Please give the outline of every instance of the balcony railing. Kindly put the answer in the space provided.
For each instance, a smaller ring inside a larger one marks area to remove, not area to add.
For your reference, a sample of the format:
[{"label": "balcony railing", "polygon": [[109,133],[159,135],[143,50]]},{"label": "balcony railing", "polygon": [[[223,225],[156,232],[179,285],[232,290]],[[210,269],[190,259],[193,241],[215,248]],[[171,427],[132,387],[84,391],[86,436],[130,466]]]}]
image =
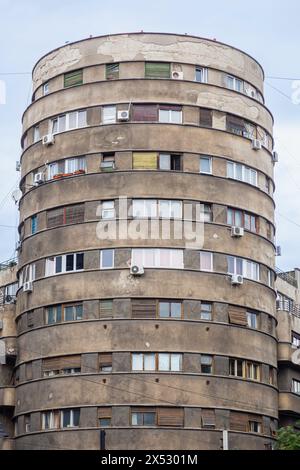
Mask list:
[{"label": "balcony railing", "polygon": [[279,278],[283,279],[285,281],[294,287],[297,288],[298,286],[297,280],[292,276],[288,273],[284,272],[278,268],[276,266],[275,270]]},{"label": "balcony railing", "polygon": [[288,312],[300,318],[300,305],[296,304],[294,304],[291,302],[287,300],[277,300],[276,304],[277,306],[277,310],[280,310]]},{"label": "balcony railing", "polygon": [[12,258],[8,260],[0,263],[0,271],[3,270],[13,267],[17,264],[17,258]]}]

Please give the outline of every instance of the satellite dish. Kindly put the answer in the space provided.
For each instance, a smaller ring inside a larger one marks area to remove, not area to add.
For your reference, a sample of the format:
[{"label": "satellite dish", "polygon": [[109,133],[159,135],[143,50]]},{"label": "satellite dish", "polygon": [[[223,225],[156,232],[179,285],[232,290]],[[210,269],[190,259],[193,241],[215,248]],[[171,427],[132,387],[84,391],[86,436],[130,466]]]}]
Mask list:
[{"label": "satellite dish", "polygon": [[300,365],[300,349],[297,350],[293,353],[291,358],[293,363],[297,365]]},{"label": "satellite dish", "polygon": [[22,193],[20,189],[17,189],[13,191],[11,196],[15,203],[16,204],[18,203],[22,196]]}]

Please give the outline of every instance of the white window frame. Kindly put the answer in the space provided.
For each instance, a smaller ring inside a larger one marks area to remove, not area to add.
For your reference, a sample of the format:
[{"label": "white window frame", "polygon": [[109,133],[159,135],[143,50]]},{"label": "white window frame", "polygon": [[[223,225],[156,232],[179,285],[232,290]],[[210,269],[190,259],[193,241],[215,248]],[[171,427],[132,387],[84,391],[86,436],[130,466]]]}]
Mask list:
[{"label": "white window frame", "polygon": [[[75,426],[74,423],[74,413],[75,409],[66,409],[60,411],[60,423],[61,429],[73,428],[77,428],[80,426]],[[69,424],[66,426],[64,426],[64,422],[63,424],[64,418],[64,413],[66,412],[70,412],[70,424]]]},{"label": "white window frame", "polygon": [[[258,314],[254,312],[248,311],[246,313],[248,327],[252,329],[257,329],[258,327]],[[254,323],[254,327],[252,324],[252,319],[255,319]]]},{"label": "white window frame", "polygon": [[36,267],[35,263],[33,263],[28,265],[27,265],[22,269],[19,280],[19,287],[21,287],[23,286],[25,282],[32,282],[35,280],[36,272]]},{"label": "white window frame", "polygon": [[41,140],[40,131],[40,129],[38,125],[34,127],[34,143],[39,142],[37,141]]},{"label": "white window frame", "polygon": [[[115,265],[115,250],[113,249],[102,249],[104,250],[100,250],[100,269],[103,270],[107,270],[114,269]],[[103,252],[105,251],[112,251],[112,266],[108,267],[103,267]]]},{"label": "white window frame", "polygon": [[[132,202],[132,212],[133,218],[148,218],[157,217],[157,202],[159,202],[155,199],[133,199]],[[142,209],[141,214],[138,213],[138,209]],[[151,207],[150,214],[150,216],[148,210],[149,206]]]},{"label": "white window frame", "polygon": [[8,296],[15,297],[19,286],[18,287],[18,282],[13,282],[15,283],[11,283],[5,286],[5,292],[4,296],[6,297]]},{"label": "white window frame", "polygon": [[[170,259],[171,261],[170,266],[162,266],[160,263],[160,257],[161,251],[165,250],[163,249],[151,249],[153,248],[146,249],[138,248],[134,248],[132,249],[131,258],[131,263],[132,265],[136,264],[140,264],[135,262],[135,255],[141,254],[142,260],[142,266],[147,267],[145,268],[149,268],[176,269],[184,269],[183,254],[183,250],[181,249],[167,249],[170,253]],[[147,265],[146,262],[146,255],[148,250],[152,250],[154,253],[154,265]],[[172,256],[175,252],[180,255],[182,262],[180,265],[173,266],[172,259],[175,256]]]},{"label": "white window frame", "polygon": [[[182,201],[178,200],[158,200],[158,214],[159,218],[168,219],[182,219]],[[172,216],[173,210],[173,206],[175,205],[180,205],[180,214],[178,217],[173,215]],[[167,205],[168,205],[168,214],[165,218],[162,214],[162,209],[161,209],[164,204]]]},{"label": "white window frame", "polygon": [[[158,371],[169,372],[178,372],[182,371],[182,354],[178,353],[158,353],[157,363],[158,365]],[[168,361],[168,368],[166,368],[162,367],[162,363],[163,355]],[[175,359],[177,363],[179,359],[179,367],[174,367],[174,363]]]},{"label": "white window frame", "polygon": [[[199,258],[199,268],[201,272],[213,272],[214,267],[213,266],[213,253],[211,252],[204,251],[200,251]],[[209,269],[205,269],[201,267],[201,258],[202,254],[204,256],[209,256],[210,258],[210,267]]]},{"label": "white window frame", "polygon": [[[177,124],[182,124],[182,110],[180,111],[169,109],[171,110],[163,110],[159,109],[159,113],[158,122],[162,123]],[[168,120],[162,120],[161,117],[161,111],[168,112]],[[180,117],[179,118],[178,120],[173,120],[173,118],[175,115],[175,114],[172,113],[176,113],[176,116]]]},{"label": "white window frame", "polygon": [[[58,411],[46,411],[42,413],[42,428],[43,430],[52,429],[59,429],[59,426],[56,427],[55,424],[55,413],[58,413]],[[46,427],[46,415],[49,415],[49,427]]]},{"label": "white window frame", "polygon": [[[61,114],[51,119],[49,125],[49,133],[54,134],[56,134],[79,128],[82,128],[87,126],[86,118],[86,114],[87,114],[85,109],[73,111]],[[85,124],[81,125],[79,125],[79,114],[84,112],[85,116]],[[75,125],[74,127],[70,127],[70,115],[73,115],[71,114],[75,114]],[[60,130],[60,120],[65,117],[65,129]],[[57,121],[57,131],[54,132],[53,127],[54,129],[54,122]]]},{"label": "white window frame", "polygon": [[[45,277],[49,277],[49,276],[65,274],[65,273],[80,272],[84,270],[84,268],[78,269],[76,269],[77,260],[77,256],[83,254],[83,252],[78,252],[74,253],[69,253],[46,258],[45,271]],[[66,271],[66,260],[68,255],[73,255],[74,257],[74,262],[73,266],[74,268],[75,269]],[[62,268],[61,272],[55,272],[56,266],[56,259],[60,257],[63,259],[62,260],[61,264]]]},{"label": "white window frame", "polygon": [[[247,183],[253,186],[258,186],[258,175],[257,170],[239,163],[233,162],[229,160],[227,160],[227,178]],[[237,172],[238,167],[241,167],[242,171],[242,179],[238,178],[238,170]],[[229,166],[231,166],[233,170],[233,176],[230,175]],[[248,171],[250,175],[250,180],[248,180],[246,176]]]},{"label": "white window frame", "polygon": [[[197,66],[195,68],[195,81],[198,83],[208,83],[208,69],[207,67]],[[201,70],[202,79],[200,81],[196,79],[197,74],[197,70]]]},{"label": "white window frame", "polygon": [[[201,155],[199,161],[199,173],[202,174],[212,174],[212,157],[207,155]],[[202,171],[201,168],[201,161],[204,160],[208,160],[209,162],[209,171]]]},{"label": "white window frame", "polygon": [[[243,80],[232,75],[228,74],[226,76],[226,87],[231,90],[242,93],[245,93],[245,85]],[[229,85],[229,80],[233,81],[232,82],[232,86]],[[241,85],[241,89],[239,89],[238,83],[242,84]]]},{"label": "white window frame", "polygon": [[117,111],[117,109],[115,105],[108,105],[102,107],[102,124],[109,124],[116,123]]},{"label": "white window frame", "polygon": [[[50,163],[48,167],[48,180],[52,180],[55,175],[59,174],[58,169],[58,165],[63,163],[64,169],[63,173],[69,173],[74,172],[79,170],[83,170],[86,171],[86,159],[84,155],[80,157],[69,158],[59,161]],[[72,164],[75,168],[71,171],[69,171]]]},{"label": "white window frame", "polygon": [[[131,370],[134,371],[155,371],[156,369],[156,354],[151,352],[147,353],[132,353],[131,360]],[[153,367],[147,368],[147,360],[152,360],[150,361],[154,363]],[[139,367],[133,366],[136,361],[141,366]]]},{"label": "white window frame", "polygon": [[45,95],[49,94],[49,82],[45,82],[43,85],[43,96],[47,96]]},{"label": "white window frame", "polygon": [[102,201],[101,208],[101,215],[102,219],[114,219],[116,215],[115,208],[115,201],[113,200],[110,200],[106,201]]},{"label": "white window frame", "polygon": [[[227,273],[230,275],[240,274],[241,273],[237,273],[237,264],[238,260],[242,260],[242,274],[241,274],[244,278],[252,280],[259,282],[260,280],[260,265],[257,263],[253,261],[242,258],[229,255],[228,256],[227,261],[229,257],[233,259],[234,261],[234,272],[230,272],[229,269]],[[248,276],[248,268],[250,265],[250,270],[251,274],[252,275]],[[256,272],[258,276],[253,276]]]},{"label": "white window frame", "polygon": [[292,379],[292,393],[294,393],[298,395],[300,395],[300,381],[296,379]]}]

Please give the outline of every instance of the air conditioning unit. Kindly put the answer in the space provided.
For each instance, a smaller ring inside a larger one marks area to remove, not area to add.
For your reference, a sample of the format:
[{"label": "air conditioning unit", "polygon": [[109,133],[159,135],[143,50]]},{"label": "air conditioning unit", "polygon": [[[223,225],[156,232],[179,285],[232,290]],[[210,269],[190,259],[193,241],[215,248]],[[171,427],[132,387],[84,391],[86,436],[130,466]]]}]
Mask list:
[{"label": "air conditioning unit", "polygon": [[4,300],[6,304],[15,304],[16,302],[16,298],[15,296],[7,295],[6,295]]},{"label": "air conditioning unit", "polygon": [[130,274],[134,275],[135,276],[139,276],[144,274],[144,268],[140,266],[134,265],[132,266],[131,266],[130,270]]},{"label": "air conditioning unit", "polygon": [[103,161],[102,163],[101,161],[100,168],[105,171],[106,170],[114,170],[115,168],[115,162],[113,161]]},{"label": "air conditioning unit", "polygon": [[276,246],[276,256],[281,256],[282,254],[281,246]]},{"label": "air conditioning unit", "polygon": [[119,110],[117,116],[118,120],[119,121],[128,121],[129,119],[129,110],[121,110],[120,112]]},{"label": "air conditioning unit", "polygon": [[244,236],[244,228],[235,226],[232,226],[231,229],[231,236],[234,237],[240,237]]},{"label": "air conditioning unit", "polygon": [[262,148],[262,144],[260,140],[256,139],[253,139],[252,142],[252,149],[255,150],[260,150]]},{"label": "air conditioning unit", "polygon": [[33,288],[33,282],[31,281],[27,281],[29,282],[25,282],[23,286],[23,291],[26,292],[32,292]]},{"label": "air conditioning unit", "polygon": [[242,285],[243,283],[243,277],[244,276],[235,274],[231,276],[231,284],[234,285]]},{"label": "air conditioning unit", "polygon": [[278,153],[274,151],[272,155],[272,159],[274,163],[277,163],[279,161],[278,157]]},{"label": "air conditioning unit", "polygon": [[35,185],[39,185],[43,183],[44,183],[45,179],[45,177],[44,173],[40,172],[39,172],[34,175],[34,183]]},{"label": "air conditioning unit", "polygon": [[181,71],[174,71],[176,70],[172,71],[172,79],[182,80],[183,78],[183,72]]},{"label": "air conditioning unit", "polygon": [[53,134],[48,134],[44,136],[43,136],[42,140],[42,144],[46,146],[48,146],[54,144],[55,140],[55,138]]}]

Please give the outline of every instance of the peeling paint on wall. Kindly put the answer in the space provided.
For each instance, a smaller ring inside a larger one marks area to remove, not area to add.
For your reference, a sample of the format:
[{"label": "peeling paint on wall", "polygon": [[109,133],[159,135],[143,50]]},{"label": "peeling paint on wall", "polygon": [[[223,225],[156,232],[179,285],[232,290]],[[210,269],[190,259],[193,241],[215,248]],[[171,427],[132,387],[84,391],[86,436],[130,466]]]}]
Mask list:
[{"label": "peeling paint on wall", "polygon": [[79,47],[75,48],[71,46],[66,46],[53,53],[45,58],[41,63],[34,73],[33,82],[35,87],[40,86],[43,82],[47,80],[51,77],[58,74],[65,72],[67,68],[73,66],[81,60],[82,56]]}]

